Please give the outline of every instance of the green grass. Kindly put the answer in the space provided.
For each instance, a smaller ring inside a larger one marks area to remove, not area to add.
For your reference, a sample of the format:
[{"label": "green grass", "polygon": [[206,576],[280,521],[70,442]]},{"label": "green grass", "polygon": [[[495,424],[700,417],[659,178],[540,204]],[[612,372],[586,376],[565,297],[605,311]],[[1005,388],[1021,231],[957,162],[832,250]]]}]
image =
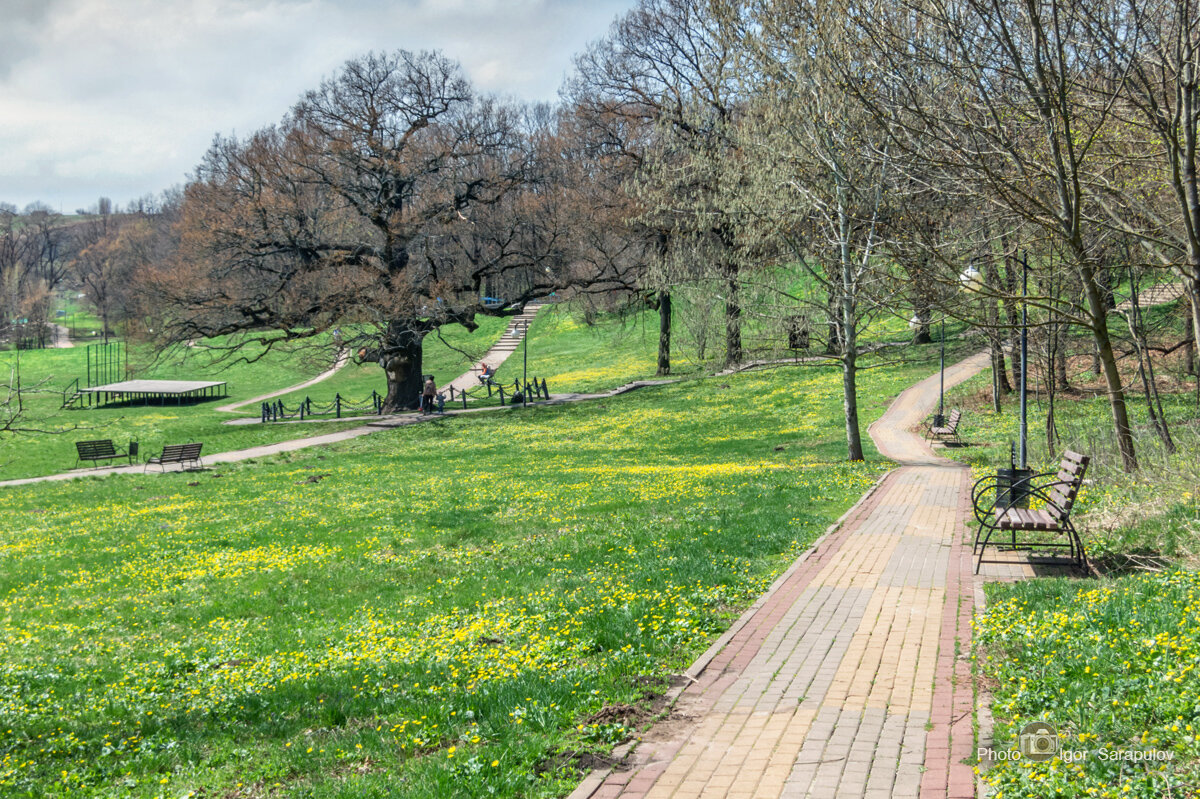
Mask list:
[{"label": "green grass", "polygon": [[[110,438],[122,445],[135,438],[146,454],[166,444],[202,440],[207,454],[263,444],[336,429],[325,423],[318,428],[306,426],[228,426],[220,423],[237,416],[215,410],[220,404],[289,385],[317,373],[322,367],[299,356],[273,355],[255,364],[235,364],[223,369],[212,363],[212,353],[199,348],[182,353],[181,360],[166,360],[152,364],[148,353],[134,348],[130,357],[131,366],[138,364],[138,377],[169,379],[176,378],[223,380],[229,383],[230,399],[182,405],[115,405],[62,411],[62,389],[73,379],[86,375],[87,350],[79,346],[71,349],[26,351],[19,354],[24,414],[17,423],[29,432],[0,436],[0,479],[34,476],[68,470],[75,462],[75,440]],[[18,352],[0,354],[0,367],[6,378],[17,362]],[[245,413],[255,415],[258,409],[250,408]]]},{"label": "green grass", "polygon": [[[1056,725],[1064,749],[1091,754],[1043,761],[993,761],[986,777],[997,797],[1192,796],[1200,789],[1200,684],[1192,670],[1200,627],[1200,572],[1196,571],[1200,514],[1197,492],[1200,444],[1194,393],[1164,393],[1164,407],[1180,450],[1168,455],[1149,425],[1144,399],[1131,390],[1127,397],[1141,470],[1126,474],[1115,446],[1108,397],[1082,393],[1058,394],[1054,410],[1061,441],[1051,453],[1044,433],[1048,403],[1036,394],[1029,403],[1030,462],[1036,471],[1052,470],[1063,447],[1093,456],[1085,485],[1072,515],[1094,564],[1110,575],[1100,580],[1043,579],[987,586],[988,608],[976,619],[976,667],[992,695],[995,750],[1015,750],[1021,727],[1036,720]],[[961,430],[970,448],[945,450],[947,455],[971,464],[978,478],[1008,464],[1009,442],[1018,438],[1017,396],[1007,398],[999,415],[990,408],[990,374],[986,372],[948,393],[947,406],[967,408]],[[1157,750],[1171,753],[1171,762],[1132,763],[1100,757],[1100,752]],[[1165,569],[1164,573],[1137,573],[1144,568]]]},{"label": "green grass", "polygon": [[[976,622],[977,667],[992,686],[995,750],[1017,750],[1017,737],[1024,724],[1041,720],[1055,725],[1063,750],[1089,753],[1082,757],[996,762],[985,774],[997,797],[1133,797],[1194,796],[1200,789],[1200,679],[1195,668],[1200,652],[1200,573],[1189,571],[1128,577],[1100,582],[1054,579],[987,585],[988,608]],[[1173,760],[1135,763],[1100,756],[1099,752],[1166,752]]]},{"label": "green grass", "polygon": [[[335,446],[197,473],[82,480],[0,491],[0,625],[0,794],[15,796],[285,795],[320,797],[556,796],[566,793],[586,768],[586,753],[604,753],[649,718],[671,675],[679,672],[886,468],[873,451],[867,464],[845,464],[836,371],[786,368],[657,388],[586,404],[464,417],[377,434]],[[863,379],[867,422],[927,367],[869,372]]]},{"label": "green grass", "polygon": [[[652,378],[655,374],[658,340],[658,317],[656,311],[645,310],[622,317],[609,314],[599,315],[597,324],[587,325],[581,314],[566,306],[553,306],[542,309],[531,325],[527,345],[529,379],[546,379],[551,393],[590,392],[607,390],[635,380]],[[496,381],[506,385],[523,376],[525,368],[524,343],[498,369]],[[672,374],[696,373],[696,367],[678,357],[673,364]]]},{"label": "green grass", "polygon": [[[0,370],[6,379],[19,361],[24,413],[20,425],[30,431],[0,437],[0,480],[36,476],[68,470],[75,462],[74,441],[109,438],[121,445],[138,439],[143,455],[158,451],[164,444],[202,440],[206,455],[332,431],[355,424],[321,421],[304,425],[230,426],[221,423],[239,417],[258,417],[260,408],[250,404],[231,414],[215,410],[218,406],[264,394],[307,380],[328,368],[328,352],[312,349],[274,352],[252,363],[220,361],[221,352],[202,343],[194,348],[179,348],[163,358],[138,345],[130,346],[129,365],[135,377],[151,379],[207,379],[227,382],[230,398],[183,405],[116,405],[68,410],[60,409],[63,388],[77,377],[85,384],[88,354],[84,345],[68,349],[0,353]],[[479,330],[472,334],[455,326],[425,340],[425,371],[456,376],[469,368],[469,359],[486,350],[507,326],[505,319],[482,318]],[[375,389],[384,394],[386,386],[382,370],[374,363],[347,366],[330,379],[281,398],[291,405],[310,395],[315,403],[331,403],[338,392],[350,403],[364,403]],[[245,355],[252,358],[261,351],[250,346]]]}]

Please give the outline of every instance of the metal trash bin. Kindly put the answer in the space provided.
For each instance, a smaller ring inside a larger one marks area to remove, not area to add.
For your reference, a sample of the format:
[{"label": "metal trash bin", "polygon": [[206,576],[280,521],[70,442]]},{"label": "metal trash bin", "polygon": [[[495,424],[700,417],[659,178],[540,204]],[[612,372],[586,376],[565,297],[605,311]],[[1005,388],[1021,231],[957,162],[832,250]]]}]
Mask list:
[{"label": "metal trash bin", "polygon": [[1033,474],[1032,469],[1011,468],[1001,468],[997,470],[996,491],[996,508],[1029,508],[1029,497],[1030,479]]}]

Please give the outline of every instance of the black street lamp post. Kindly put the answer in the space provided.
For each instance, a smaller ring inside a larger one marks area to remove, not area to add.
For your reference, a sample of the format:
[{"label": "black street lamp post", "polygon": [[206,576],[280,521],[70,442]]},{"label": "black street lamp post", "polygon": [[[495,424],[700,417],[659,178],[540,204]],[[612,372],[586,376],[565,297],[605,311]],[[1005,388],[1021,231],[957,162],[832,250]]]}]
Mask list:
[{"label": "black street lamp post", "polygon": [[997,478],[998,506],[1028,508],[1028,495],[1029,481],[1033,474],[1028,465],[1028,425],[1027,421],[1028,403],[1028,309],[1027,303],[1028,287],[1028,257],[1023,255],[1021,259],[1022,273],[1022,307],[1020,337],[1020,377],[1019,446],[1010,446],[1010,468],[999,469]]},{"label": "black street lamp post", "polygon": [[939,427],[945,425],[944,405],[944,384],[945,362],[945,321],[943,316],[940,325],[940,361],[939,384],[939,403],[937,416],[935,416],[934,425]]},{"label": "black street lamp post", "polygon": [[1028,314],[1027,297],[1028,265],[1027,256],[1022,257],[1022,308],[1020,342],[1021,354],[1020,397],[1020,446],[1019,450],[1020,468],[1024,470],[1028,467],[1028,454],[1027,450],[1028,438],[1027,411],[1028,344]]}]

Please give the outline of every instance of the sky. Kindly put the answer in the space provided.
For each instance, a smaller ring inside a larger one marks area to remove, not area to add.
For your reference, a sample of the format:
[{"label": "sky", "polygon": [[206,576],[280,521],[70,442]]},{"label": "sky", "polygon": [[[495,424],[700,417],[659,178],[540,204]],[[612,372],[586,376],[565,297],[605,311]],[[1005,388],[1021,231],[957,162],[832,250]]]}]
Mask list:
[{"label": "sky", "polygon": [[93,206],[102,195],[121,205],[185,182],[216,134],[242,136],[280,120],[305,90],[313,88],[348,60],[370,51],[437,49],[460,62],[479,90],[529,101],[553,101],[576,53],[605,34],[614,18],[633,6],[635,0],[0,0],[0,200],[22,208],[37,200],[64,214]]}]

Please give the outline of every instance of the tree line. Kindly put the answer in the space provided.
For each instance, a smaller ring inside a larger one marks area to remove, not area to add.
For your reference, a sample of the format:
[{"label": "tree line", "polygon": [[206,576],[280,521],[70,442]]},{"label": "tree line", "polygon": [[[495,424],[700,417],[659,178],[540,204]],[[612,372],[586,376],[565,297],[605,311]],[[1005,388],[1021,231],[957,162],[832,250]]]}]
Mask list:
[{"label": "tree line", "polygon": [[991,351],[998,393],[1011,388],[1008,348],[1023,288],[1057,350],[1056,380],[1067,383],[1067,334],[1084,333],[1111,406],[1113,429],[1126,469],[1137,468],[1126,394],[1110,324],[1116,286],[1149,273],[1169,273],[1183,285],[1190,305],[1190,340],[1178,343],[1193,364],[1200,286],[1200,83],[1196,77],[1200,24],[1192,0],[641,0],[580,55],[555,105],[525,106],[476,93],[458,64],[441,53],[397,51],[359,56],[300,98],[279,123],[242,138],[218,136],[185,187],[139,227],[123,224],[86,249],[98,263],[132,263],[140,314],[155,316],[161,343],[229,335],[232,345],[316,341],[338,328],[353,351],[380,364],[387,380],[386,411],[411,405],[421,379],[421,340],[444,323],[473,327],[478,315],[515,313],[529,301],[555,293],[639,304],[659,311],[658,371],[669,374],[680,332],[730,366],[754,351],[745,337],[771,335],[841,368],[848,458],[862,458],[857,393],[864,328],[883,315],[911,319],[917,341],[926,341],[939,319],[966,320]]},{"label": "tree line", "polygon": [[143,197],[121,210],[105,197],[89,210],[80,209],[68,217],[41,203],[31,203],[20,211],[11,203],[0,203],[0,325],[0,342],[33,349],[52,345],[55,338],[53,327],[59,307],[58,295],[74,294],[101,319],[101,332],[106,338],[118,324],[137,326],[144,318],[138,281],[145,266],[154,260],[169,259],[175,251],[169,234],[177,199],[168,191],[160,198]]}]

